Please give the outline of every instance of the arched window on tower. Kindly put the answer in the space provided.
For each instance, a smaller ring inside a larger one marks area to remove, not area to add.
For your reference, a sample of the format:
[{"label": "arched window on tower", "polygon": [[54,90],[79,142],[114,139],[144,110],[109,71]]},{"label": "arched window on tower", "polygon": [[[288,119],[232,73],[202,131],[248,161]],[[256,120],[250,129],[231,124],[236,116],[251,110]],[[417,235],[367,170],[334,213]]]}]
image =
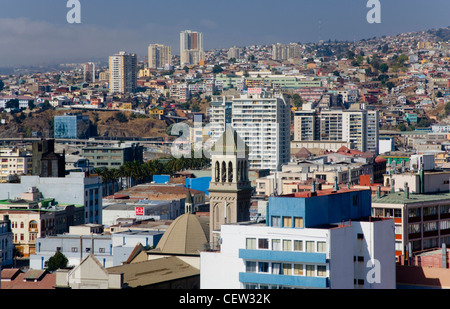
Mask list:
[{"label": "arched window on tower", "polygon": [[226,168],[226,163],[224,162],[222,162],[222,175],[221,179],[222,177],[222,182],[226,182],[226,175],[227,177]]},{"label": "arched window on tower", "polygon": [[215,181],[218,182],[220,181],[220,165],[218,161],[216,161],[215,166]]},{"label": "arched window on tower", "polygon": [[228,165],[228,182],[233,182],[233,165],[231,161],[230,161]]}]

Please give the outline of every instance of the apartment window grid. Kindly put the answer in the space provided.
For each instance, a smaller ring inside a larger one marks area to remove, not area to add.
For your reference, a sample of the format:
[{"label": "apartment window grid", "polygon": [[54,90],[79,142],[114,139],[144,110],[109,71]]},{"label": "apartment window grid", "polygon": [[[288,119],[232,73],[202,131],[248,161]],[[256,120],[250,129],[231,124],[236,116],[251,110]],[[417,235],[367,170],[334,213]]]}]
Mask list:
[{"label": "apartment window grid", "polygon": [[287,238],[271,238],[271,239],[263,237],[259,238],[256,237],[252,238],[248,237],[250,238],[246,238],[246,249],[253,250],[261,250],[284,251],[306,252],[315,253],[327,253],[327,245],[326,241],[318,240],[291,239]]},{"label": "apartment window grid", "polygon": [[256,273],[277,275],[290,276],[320,277],[328,277],[328,264],[317,264],[300,262],[272,261],[267,261],[245,260],[245,271],[248,273]]}]

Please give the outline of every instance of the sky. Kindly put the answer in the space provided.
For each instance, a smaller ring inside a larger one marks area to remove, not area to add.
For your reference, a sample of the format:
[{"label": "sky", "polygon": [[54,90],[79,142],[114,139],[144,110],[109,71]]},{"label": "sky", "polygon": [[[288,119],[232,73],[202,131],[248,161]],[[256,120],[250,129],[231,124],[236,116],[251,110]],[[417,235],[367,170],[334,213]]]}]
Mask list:
[{"label": "sky", "polygon": [[204,48],[208,50],[236,46],[248,46],[256,44],[265,44],[297,42],[306,43],[322,40],[346,40],[350,41],[450,26],[450,0],[380,0],[381,23],[368,23],[366,17],[372,7],[367,7],[368,0],[231,0],[225,1],[207,0],[79,0],[81,7],[81,24],[69,24],[66,17],[71,8],[67,7],[68,0],[0,0],[0,67],[108,60],[108,56],[123,51],[137,54],[140,59],[146,56],[148,44],[157,43],[171,46],[173,55],[179,53],[179,33],[183,30],[192,30],[204,33]]}]

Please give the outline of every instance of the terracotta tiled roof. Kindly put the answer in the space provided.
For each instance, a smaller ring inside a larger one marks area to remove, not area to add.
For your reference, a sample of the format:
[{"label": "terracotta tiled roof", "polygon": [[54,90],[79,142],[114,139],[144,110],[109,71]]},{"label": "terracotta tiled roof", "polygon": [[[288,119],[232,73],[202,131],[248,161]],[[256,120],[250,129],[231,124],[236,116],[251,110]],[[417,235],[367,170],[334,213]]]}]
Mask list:
[{"label": "terracotta tiled roof", "polygon": [[[56,281],[56,273],[47,273],[46,271],[36,270],[31,270],[25,273],[21,272],[11,281],[1,281],[1,289],[54,289]],[[2,269],[2,277],[3,279],[3,274],[6,270],[6,274],[14,273],[14,270],[10,270]]]}]

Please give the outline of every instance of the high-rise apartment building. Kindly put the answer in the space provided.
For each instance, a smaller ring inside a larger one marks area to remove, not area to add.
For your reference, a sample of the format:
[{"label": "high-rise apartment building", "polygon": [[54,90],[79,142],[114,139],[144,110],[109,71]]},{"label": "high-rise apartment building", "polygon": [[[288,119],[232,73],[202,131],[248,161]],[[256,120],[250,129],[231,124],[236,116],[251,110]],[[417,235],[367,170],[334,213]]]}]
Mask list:
[{"label": "high-rise apartment building", "polygon": [[331,109],[322,111],[308,110],[304,110],[296,111],[294,115],[294,141],[335,141],[350,142],[353,146],[353,148],[363,152],[369,151],[376,155],[378,154],[378,139],[379,135],[378,122],[378,112],[375,110],[353,109]]},{"label": "high-rise apartment building", "polygon": [[227,125],[231,125],[234,129],[249,147],[249,161],[251,169],[261,169],[280,170],[282,165],[288,162],[290,157],[290,109],[289,105],[285,100],[282,94],[266,92],[259,88],[257,89],[248,89],[248,92],[242,94],[238,97],[217,97],[211,104],[211,118],[210,122],[211,130],[211,139],[214,143],[225,130]]},{"label": "high-rise apartment building", "polygon": [[136,54],[128,54],[122,51],[118,54],[109,57],[109,66],[110,78],[109,89],[111,93],[121,93],[134,92],[137,87],[137,58]]},{"label": "high-rise apartment building", "polygon": [[185,30],[180,33],[180,65],[197,65],[200,61],[204,59],[203,40],[203,34],[199,32],[189,30]]},{"label": "high-rise apartment building", "polygon": [[154,69],[158,68],[162,68],[167,65],[171,65],[171,48],[172,47],[159,44],[150,44],[148,48],[148,67]]},{"label": "high-rise apartment building", "polygon": [[90,83],[94,83],[96,80],[96,71],[95,73],[96,68],[95,64],[92,62],[88,62],[90,63],[83,64],[83,68],[84,82]]},{"label": "high-rise apartment building", "polygon": [[297,58],[301,56],[301,47],[298,43],[294,43],[284,44],[277,43],[272,45],[272,59],[275,60],[285,60],[293,58]]},{"label": "high-rise apartment building", "polygon": [[242,57],[242,48],[237,47],[235,46],[234,46],[229,49],[227,54],[228,56],[228,58],[241,59]]}]

